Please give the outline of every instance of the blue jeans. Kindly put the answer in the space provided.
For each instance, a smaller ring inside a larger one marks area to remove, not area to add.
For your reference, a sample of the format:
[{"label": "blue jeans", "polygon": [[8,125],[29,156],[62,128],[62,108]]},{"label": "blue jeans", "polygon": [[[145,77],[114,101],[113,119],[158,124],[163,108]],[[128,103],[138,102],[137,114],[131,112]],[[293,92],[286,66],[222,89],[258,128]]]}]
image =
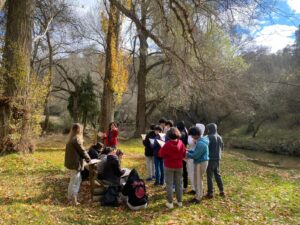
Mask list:
[{"label": "blue jeans", "polygon": [[155,176],[156,180],[155,183],[158,184],[163,185],[164,183],[164,170],[163,159],[159,158],[156,156],[154,157],[155,169]]}]

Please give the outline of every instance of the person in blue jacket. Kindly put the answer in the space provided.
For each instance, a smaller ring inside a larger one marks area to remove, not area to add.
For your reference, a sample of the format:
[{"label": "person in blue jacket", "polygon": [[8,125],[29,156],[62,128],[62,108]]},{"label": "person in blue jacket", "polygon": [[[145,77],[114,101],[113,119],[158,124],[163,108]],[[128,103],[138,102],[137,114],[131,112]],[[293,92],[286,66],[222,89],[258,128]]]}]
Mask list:
[{"label": "person in blue jacket", "polygon": [[209,140],[207,136],[201,138],[202,134],[201,132],[203,132],[197,127],[193,127],[189,129],[189,135],[191,135],[196,145],[194,149],[189,150],[187,154],[187,158],[189,158],[193,159],[194,163],[194,179],[195,189],[196,193],[194,198],[190,201],[193,203],[200,203],[202,199],[203,195],[203,176],[206,172],[208,166],[209,154],[209,150],[208,146],[209,144]]}]

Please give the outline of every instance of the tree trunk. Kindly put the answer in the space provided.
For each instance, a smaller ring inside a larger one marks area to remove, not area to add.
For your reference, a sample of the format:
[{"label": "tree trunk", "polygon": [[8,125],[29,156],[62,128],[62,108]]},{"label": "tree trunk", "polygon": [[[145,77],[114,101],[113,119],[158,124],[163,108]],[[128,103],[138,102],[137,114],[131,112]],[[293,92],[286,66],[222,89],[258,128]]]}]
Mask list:
[{"label": "tree trunk", "polygon": [[48,32],[47,32],[46,36],[47,40],[47,43],[49,51],[49,79],[50,81],[48,87],[48,91],[45,102],[45,118],[43,130],[46,134],[47,133],[49,126],[50,117],[49,100],[50,95],[51,91],[52,80],[53,74],[53,49],[52,49],[50,33]]},{"label": "tree trunk", "polygon": [[[147,49],[148,51],[147,37],[142,30],[138,30],[139,34],[139,36],[138,34],[140,44],[139,55],[139,68],[137,77],[138,81],[138,87],[137,106],[136,123],[136,127],[135,136],[137,137],[141,134],[145,133],[146,129],[146,86],[147,64]],[[146,27],[146,23],[147,9],[145,5],[145,1],[143,0],[142,0],[141,5],[141,22],[144,27]]]},{"label": "tree trunk", "polygon": [[3,55],[4,68],[5,68],[3,75],[4,84],[2,96],[0,98],[0,119],[0,133],[1,151],[11,150],[22,151],[26,152],[32,149],[31,141],[29,136],[29,125],[30,111],[26,101],[26,90],[29,84],[30,66],[32,43],[33,16],[35,4],[35,0],[8,0],[8,12],[6,30],[5,43]]},{"label": "tree trunk", "polygon": [[100,129],[103,131],[107,129],[110,122],[112,122],[114,118],[114,93],[112,89],[111,81],[112,77],[112,60],[116,60],[112,56],[112,48],[118,49],[120,22],[120,17],[119,12],[115,6],[111,3],[109,13],[108,30],[106,40],[107,45],[106,50],[106,54],[105,73],[103,91],[102,99],[101,104],[101,110]]}]

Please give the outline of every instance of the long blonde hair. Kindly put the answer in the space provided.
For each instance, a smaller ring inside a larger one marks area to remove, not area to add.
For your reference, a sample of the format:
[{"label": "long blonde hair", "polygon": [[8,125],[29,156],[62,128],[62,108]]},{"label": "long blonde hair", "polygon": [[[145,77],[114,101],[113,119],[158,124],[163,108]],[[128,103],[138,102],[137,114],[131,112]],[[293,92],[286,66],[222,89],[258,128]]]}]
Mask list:
[{"label": "long blonde hair", "polygon": [[69,134],[69,142],[73,140],[72,139],[76,136],[81,144],[83,143],[83,126],[79,123],[74,123],[72,126],[72,127]]}]

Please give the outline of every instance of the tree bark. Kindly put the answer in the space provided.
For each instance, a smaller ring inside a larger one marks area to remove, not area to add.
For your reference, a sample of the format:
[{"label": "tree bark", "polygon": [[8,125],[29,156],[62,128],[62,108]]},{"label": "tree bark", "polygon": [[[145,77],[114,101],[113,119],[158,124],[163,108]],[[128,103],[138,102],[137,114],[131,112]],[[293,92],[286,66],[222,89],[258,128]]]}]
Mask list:
[{"label": "tree bark", "polygon": [[[8,12],[6,30],[5,43],[3,55],[4,68],[5,70],[3,74],[4,86],[0,104],[0,133],[1,151],[12,150],[21,150],[25,152],[31,149],[31,144],[28,138],[29,126],[30,110],[27,105],[25,96],[30,74],[30,64],[32,44],[33,12],[34,14],[35,0],[8,0]],[[11,138],[14,134],[18,134],[19,137],[16,141]],[[12,126],[18,123],[18,128],[12,128]]]},{"label": "tree bark", "polygon": [[[146,127],[146,86],[147,64],[147,49],[148,51],[147,37],[143,30],[139,29],[138,28],[139,36],[138,34],[140,46],[139,53],[139,68],[137,77],[138,83],[137,109],[136,120],[136,127],[135,136],[137,137],[141,134],[145,133]],[[146,27],[146,23],[147,9],[145,5],[145,1],[143,0],[141,2],[141,22],[142,26]]]},{"label": "tree bark", "polygon": [[108,30],[106,40],[107,45],[106,50],[106,54],[105,73],[103,91],[102,99],[101,104],[101,110],[100,129],[103,131],[107,129],[110,122],[112,122],[114,118],[114,93],[112,89],[111,81],[112,77],[112,61],[117,59],[113,59],[111,49],[114,48],[118,49],[120,23],[120,17],[119,12],[115,6],[111,3],[109,13]]},{"label": "tree bark", "polygon": [[49,51],[49,76],[50,81],[48,87],[48,91],[45,102],[45,118],[43,130],[46,134],[47,133],[49,126],[50,117],[49,100],[51,99],[49,99],[51,91],[52,80],[53,74],[53,49],[52,47],[50,34],[48,31],[46,35],[47,41],[47,43]]}]

